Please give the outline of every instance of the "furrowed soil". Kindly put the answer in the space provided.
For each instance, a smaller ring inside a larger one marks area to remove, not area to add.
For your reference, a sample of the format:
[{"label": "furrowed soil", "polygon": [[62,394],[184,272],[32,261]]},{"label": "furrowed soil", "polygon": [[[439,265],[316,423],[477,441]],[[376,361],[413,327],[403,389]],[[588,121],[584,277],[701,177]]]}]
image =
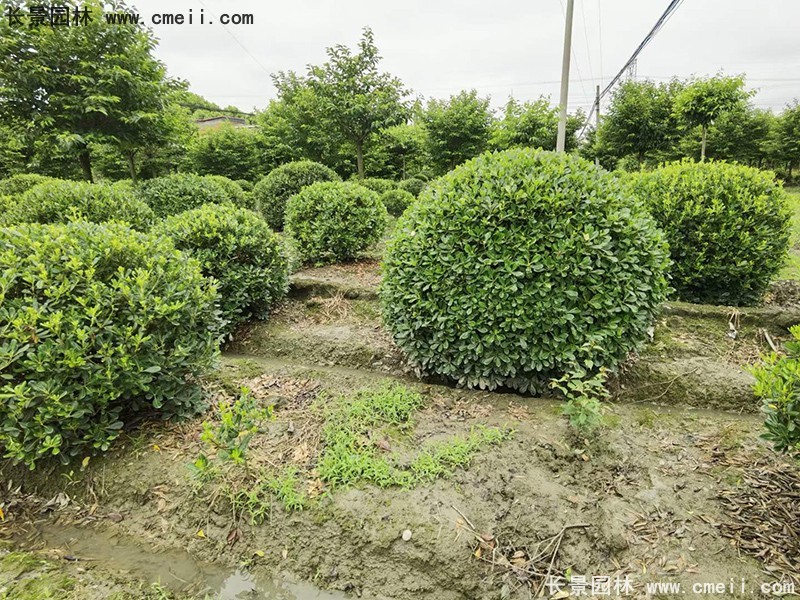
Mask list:
[{"label": "furrowed soil", "polygon": [[[208,386],[213,401],[208,413],[181,424],[147,423],[126,434],[108,454],[68,467],[51,467],[32,473],[6,465],[0,468],[3,510],[0,531],[6,550],[0,557],[0,598],[276,598],[478,599],[565,597],[543,586],[544,577],[609,577],[630,582],[629,598],[692,598],[692,584],[723,583],[726,589],[713,598],[760,598],[762,583],[800,584],[800,470],[795,462],[776,456],[760,438],[762,426],[746,369],[763,349],[780,342],[786,331],[769,313],[674,305],[663,314],[646,349],[619,379],[617,399],[608,406],[603,427],[588,440],[576,439],[566,424],[557,401],[505,393],[470,391],[418,380],[380,327],[374,266],[360,264],[358,274],[343,268],[298,273],[295,294],[270,321],[243,329]],[[511,433],[495,444],[480,446],[467,465],[409,487],[379,487],[369,484],[332,487],[321,480],[317,467],[324,448],[325,407],[344,395],[397,382],[419,392],[424,400],[407,432],[370,431],[360,444],[405,466],[428,445],[492,427]],[[274,406],[273,415],[251,439],[244,466],[222,462],[201,438],[204,421],[217,425],[216,405],[232,398],[245,385],[260,406]],[[287,493],[253,494],[264,473],[291,473],[302,508],[287,510]],[[203,453],[219,468],[202,483],[189,467]],[[682,592],[647,592],[651,582],[681,582]],[[28,593],[25,587],[41,579],[56,591]]]}]

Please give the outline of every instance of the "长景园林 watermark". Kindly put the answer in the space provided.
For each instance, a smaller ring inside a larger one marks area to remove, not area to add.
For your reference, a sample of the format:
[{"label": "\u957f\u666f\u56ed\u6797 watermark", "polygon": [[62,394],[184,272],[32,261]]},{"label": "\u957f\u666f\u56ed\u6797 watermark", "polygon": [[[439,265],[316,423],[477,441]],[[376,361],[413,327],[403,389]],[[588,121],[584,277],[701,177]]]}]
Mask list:
[{"label": "\u957f\u666f\u56ed\u6797 watermark", "polygon": [[727,581],[685,583],[676,581],[662,581],[636,582],[630,575],[618,576],[589,576],[572,574],[568,578],[557,576],[549,576],[544,586],[549,598],[588,597],[621,597],[632,596],[643,592],[649,597],[654,594],[680,594],[688,597],[697,596],[730,595],[751,598],[758,594],[782,596],[796,593],[796,585],[790,581],[759,582],[752,585],[744,579],[731,578]]},{"label": "\u957f\u666f\u56ed\u6797 watermark", "polygon": [[148,17],[137,12],[127,11],[95,13],[90,6],[77,6],[62,4],[40,4],[31,6],[11,5],[7,7],[2,15],[12,27],[76,27],[89,25],[97,18],[102,18],[110,25],[157,25],[211,25],[218,23],[225,25],[255,25],[255,17],[253,13],[222,13],[218,16],[207,15],[205,9],[194,10],[190,8],[187,12],[172,12],[154,13]]}]

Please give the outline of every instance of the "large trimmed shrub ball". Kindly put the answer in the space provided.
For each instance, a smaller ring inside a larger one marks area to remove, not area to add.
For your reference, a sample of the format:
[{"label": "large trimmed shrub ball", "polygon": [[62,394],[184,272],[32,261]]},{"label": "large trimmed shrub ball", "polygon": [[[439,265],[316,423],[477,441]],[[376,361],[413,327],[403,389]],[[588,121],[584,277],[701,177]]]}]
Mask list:
[{"label": "large trimmed shrub ball", "polygon": [[208,203],[222,204],[230,201],[228,191],[216,181],[195,174],[177,173],[140,182],[137,187],[137,195],[152,208],[156,216],[161,218],[195,208]]},{"label": "large trimmed shrub ball", "polygon": [[36,174],[16,174],[4,179],[0,180],[0,196],[18,196],[22,194],[37,185],[55,179],[50,177]]},{"label": "large trimmed shrub ball", "polygon": [[354,183],[334,182],[324,182],[311,185],[289,199],[286,211],[286,231],[295,240],[297,248],[303,262],[319,265],[352,260],[380,238],[387,224],[387,213],[377,193]]},{"label": "large trimmed shrub ball", "polygon": [[633,197],[624,193],[615,179],[580,157],[529,149],[514,149],[503,152],[483,155],[456,168],[426,189],[400,220],[384,259],[384,279],[380,290],[385,323],[396,342],[422,373],[444,377],[464,386],[489,389],[506,386],[525,391],[577,369],[613,368],[643,341],[668,288],[664,272],[668,263],[666,246],[653,220]]},{"label": "large trimmed shrub ball", "polygon": [[204,178],[220,185],[225,190],[228,200],[238,207],[254,209],[252,195],[246,193],[239,183],[224,176],[218,175],[205,175]]},{"label": "large trimmed shrub ball", "polygon": [[51,225],[29,224],[0,228],[0,450],[4,456],[34,467],[39,460],[57,454],[63,461],[99,450],[106,450],[128,420],[157,412],[164,416],[188,416],[203,404],[199,380],[216,359],[222,322],[216,304],[217,296],[213,283],[202,275],[198,261],[175,249],[168,239],[137,232],[123,225],[75,222]]},{"label": "large trimmed shrub ball", "polygon": [[305,160],[285,164],[274,169],[254,186],[253,195],[257,207],[269,225],[276,231],[282,231],[284,227],[286,204],[289,198],[311,184],[326,181],[340,181],[340,177],[331,169],[321,164],[311,161]]},{"label": "large trimmed shrub ball", "polygon": [[734,305],[752,304],[760,299],[784,262],[788,246],[790,216],[784,191],[772,173],[741,165],[712,162],[698,163],[682,162],[668,165],[650,172],[631,174],[626,179],[626,183],[644,202],[666,235],[673,263],[671,270],[671,283],[680,299],[693,302]]},{"label": "large trimmed shrub ball", "polygon": [[415,199],[414,195],[407,191],[400,189],[394,189],[386,192],[381,195],[381,200],[390,215],[395,216],[400,216]]},{"label": "large trimmed shrub ball", "polygon": [[249,318],[266,319],[277,300],[284,297],[288,288],[287,262],[278,239],[261,217],[252,211],[227,205],[208,205],[169,217],[155,228],[153,232],[170,236],[177,248],[190,254],[198,260],[205,275],[217,280],[223,317],[228,321],[227,332]]},{"label": "large trimmed shrub ball", "polygon": [[113,221],[123,222],[138,230],[148,230],[154,218],[153,211],[130,191],[109,185],[74,181],[53,180],[37,185],[26,192],[0,218],[0,224],[39,223],[62,223],[72,221],[86,221],[98,223]]}]

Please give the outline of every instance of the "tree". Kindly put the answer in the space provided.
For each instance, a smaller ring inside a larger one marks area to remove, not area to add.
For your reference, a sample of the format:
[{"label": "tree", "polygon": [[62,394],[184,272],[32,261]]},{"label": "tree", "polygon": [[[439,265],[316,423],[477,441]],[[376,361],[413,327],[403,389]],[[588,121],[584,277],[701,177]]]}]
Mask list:
[{"label": "tree", "polygon": [[258,131],[249,128],[235,127],[226,124],[214,129],[200,132],[193,140],[189,147],[187,156],[189,164],[194,171],[202,175],[211,174],[224,176],[234,180],[243,179],[253,182],[271,170],[271,165],[264,165],[262,161],[263,141]]},{"label": "tree", "polygon": [[369,172],[375,176],[396,179],[422,176],[426,178],[430,176],[430,157],[428,153],[427,131],[421,124],[413,122],[390,127],[380,132],[376,135],[365,156],[365,162]]},{"label": "tree", "polygon": [[788,106],[780,116],[777,122],[776,133],[777,151],[778,157],[785,162],[787,169],[787,179],[791,181],[792,175],[793,167],[800,162],[800,104],[796,99],[792,104]]},{"label": "tree", "polygon": [[[166,77],[165,66],[151,55],[156,44],[151,32],[139,26],[108,24],[103,17],[104,5],[100,0],[91,0],[79,4],[77,0],[69,0],[62,4],[70,9],[70,15],[82,16],[84,22],[77,26],[54,26],[15,22],[11,17],[0,20],[0,54],[6,58],[0,63],[0,119],[15,131],[30,139],[58,145],[77,158],[86,180],[93,180],[90,148],[92,143],[116,143],[128,149],[156,142],[157,132],[167,135],[168,131],[160,125],[168,98],[176,84]],[[2,9],[8,15],[18,3],[3,0]],[[110,11],[126,10],[125,4],[115,1],[108,4]],[[28,0],[20,13],[24,15],[35,4]]]},{"label": "tree", "polygon": [[[504,108],[503,117],[495,125],[490,144],[495,149],[502,150],[514,147],[528,147],[550,149],[554,148],[556,144],[558,121],[558,108],[550,103],[549,99],[543,96],[536,101],[521,103],[511,97]],[[568,152],[578,146],[576,134],[583,124],[585,117],[581,112],[568,116],[567,125],[567,135],[565,148]]]},{"label": "tree", "polygon": [[[708,129],[706,156],[717,160],[733,161],[748,165],[761,167],[768,155],[768,149],[771,132],[774,126],[775,117],[770,111],[757,109],[747,103],[728,112],[722,113]],[[702,139],[702,129],[696,126],[679,143],[680,156],[697,156],[701,153]]]},{"label": "tree", "polygon": [[743,76],[731,77],[716,76],[711,78],[697,80],[690,83],[676,96],[674,107],[675,113],[686,121],[690,126],[701,126],[701,161],[705,161],[708,129],[711,124],[724,113],[734,111],[742,108],[750,94],[744,90],[744,80]]},{"label": "tree", "polygon": [[328,61],[318,66],[309,66],[307,78],[300,78],[293,73],[279,73],[273,78],[281,94],[294,93],[296,101],[300,102],[306,114],[315,117],[317,122],[335,128],[355,149],[358,174],[361,179],[365,176],[364,159],[364,147],[373,134],[385,128],[405,122],[408,113],[405,98],[408,94],[400,80],[390,74],[379,71],[380,56],[371,29],[365,28],[356,53],[344,45],[337,45],[327,49]]},{"label": "tree", "polygon": [[670,150],[678,139],[680,134],[678,121],[673,114],[673,105],[675,96],[682,88],[681,82],[674,80],[668,83],[657,84],[651,81],[626,81],[613,92],[611,103],[603,115],[595,140],[597,156],[611,167],[619,160],[627,156],[633,156],[640,166],[647,158],[659,158],[659,155]]},{"label": "tree", "polygon": [[429,153],[434,166],[440,174],[450,170],[459,164],[482,153],[488,146],[491,134],[493,119],[489,99],[479,97],[476,90],[462,91],[446,100],[430,100],[422,115],[422,120],[428,132]]}]

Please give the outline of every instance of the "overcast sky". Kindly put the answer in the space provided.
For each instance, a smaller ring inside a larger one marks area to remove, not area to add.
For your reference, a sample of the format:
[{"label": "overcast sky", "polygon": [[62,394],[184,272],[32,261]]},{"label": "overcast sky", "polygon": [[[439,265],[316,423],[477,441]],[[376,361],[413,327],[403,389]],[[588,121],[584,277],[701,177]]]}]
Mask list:
[{"label": "overcast sky", "polygon": [[[364,26],[372,27],[386,70],[400,77],[407,86],[423,97],[444,97],[470,87],[490,96],[495,107],[503,104],[510,94],[521,100],[547,95],[557,102],[561,62],[565,0],[404,0],[400,3],[371,0],[139,0],[134,3],[148,23],[155,13],[193,11],[194,25],[152,26],[160,42],[156,55],[167,64],[170,74],[190,81],[192,90],[221,105],[233,105],[247,111],[264,106],[276,93],[269,76],[279,70],[305,71],[306,65],[325,61],[325,47],[340,43],[354,46]],[[779,109],[800,95],[800,0],[686,0],[638,59],[638,78],[667,79],[676,76],[746,73],[750,87],[759,91],[753,102],[758,106]],[[590,107],[596,84],[604,85],[616,74],[665,9],[669,0],[575,0],[570,109]],[[246,13],[254,15],[254,25],[220,25],[219,14]],[[198,24],[200,9],[204,9],[206,25]]]}]

